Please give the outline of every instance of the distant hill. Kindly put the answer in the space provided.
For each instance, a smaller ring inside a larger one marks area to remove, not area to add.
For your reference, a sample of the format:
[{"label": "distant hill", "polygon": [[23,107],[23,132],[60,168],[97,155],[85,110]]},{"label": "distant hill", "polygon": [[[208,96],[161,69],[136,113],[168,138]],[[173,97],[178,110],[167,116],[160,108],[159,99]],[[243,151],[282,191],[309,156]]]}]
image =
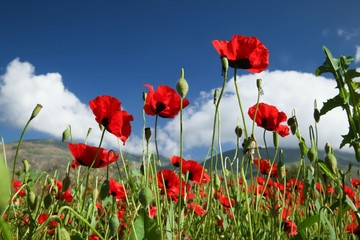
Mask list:
[{"label": "distant hill", "polygon": [[[26,140],[22,142],[18,156],[17,166],[18,168],[22,166],[22,160],[27,159],[31,166],[31,170],[35,171],[36,170],[41,172],[45,171],[49,173],[49,174],[53,174],[56,170],[60,172],[65,172],[67,165],[73,161],[73,157],[68,149],[67,143],[60,141],[52,139],[41,139],[37,140]],[[9,168],[12,168],[14,158],[18,142],[14,142],[5,144],[5,152],[7,163]],[[140,166],[142,156],[127,153],[123,153],[124,159],[131,165]],[[3,155],[2,147],[0,154]]]},{"label": "distant hill", "polygon": [[[352,170],[352,176],[357,176],[356,171],[360,169],[360,163],[356,162],[355,156],[353,152],[344,151],[340,151],[336,150],[338,151],[334,151],[338,164],[338,168],[344,170],[342,171],[347,171],[348,167],[350,163],[353,165]],[[284,148],[283,151],[284,162],[287,169],[292,168],[299,166],[300,162],[300,150],[296,148]],[[235,150],[231,150],[223,152],[223,159],[227,159],[227,166],[230,166],[229,160],[232,161],[235,155]],[[262,158],[267,158],[266,148],[260,148],[260,153]],[[220,155],[219,154],[213,157],[218,159],[217,169],[221,169]],[[324,159],[325,154],[325,150],[319,150],[319,159]],[[268,148],[270,159],[274,157],[275,149],[271,148],[269,150]],[[210,162],[211,161],[207,160],[205,167],[209,169],[210,167]],[[242,157],[241,156],[243,149],[240,148],[238,157]],[[305,163],[308,164],[309,162],[308,158],[305,155]],[[275,162],[279,162],[279,156],[278,156]],[[232,166],[235,167],[236,163]]]}]

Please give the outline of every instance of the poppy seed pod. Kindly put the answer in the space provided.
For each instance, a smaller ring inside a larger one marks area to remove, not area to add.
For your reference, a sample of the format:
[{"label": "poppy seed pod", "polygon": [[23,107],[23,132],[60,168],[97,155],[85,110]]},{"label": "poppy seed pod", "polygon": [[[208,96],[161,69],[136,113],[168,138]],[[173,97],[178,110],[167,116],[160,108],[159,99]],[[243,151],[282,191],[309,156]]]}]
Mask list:
[{"label": "poppy seed pod", "polygon": [[61,227],[58,232],[58,239],[65,240],[70,240],[71,238],[69,232],[63,227]]},{"label": "poppy seed pod", "polygon": [[286,170],[285,163],[282,161],[281,160],[278,164],[277,168],[279,176],[280,179],[284,179],[286,175]]},{"label": "poppy seed pod", "polygon": [[336,174],[337,170],[337,160],[333,153],[328,153],[325,158],[325,162],[327,166],[333,174]]},{"label": "poppy seed pod", "polygon": [[27,198],[28,205],[32,211],[36,209],[37,201],[37,199],[35,193],[32,191],[28,191]]},{"label": "poppy seed pod", "polygon": [[279,144],[279,134],[277,132],[273,132],[273,143],[275,148],[278,148]]},{"label": "poppy seed pod", "polygon": [[63,132],[62,135],[62,142],[65,142],[71,135],[71,129],[69,125]]},{"label": "poppy seed pod", "polygon": [[180,78],[177,83],[176,87],[177,91],[182,98],[184,98],[186,95],[188,91],[189,87],[189,86],[185,78],[184,77],[184,68],[181,68],[180,77]]},{"label": "poppy seed pod", "polygon": [[29,172],[30,166],[29,162],[25,159],[22,160],[22,161],[24,169],[24,173],[27,174]]},{"label": "poppy seed pod", "polygon": [[41,110],[43,106],[41,104],[37,104],[37,105],[34,109],[30,118],[30,120],[31,120],[36,117]]},{"label": "poppy seed pod", "polygon": [[295,116],[291,117],[290,117],[287,122],[288,126],[290,126],[290,127],[294,125],[296,125],[296,120]]},{"label": "poppy seed pod", "polygon": [[151,137],[151,129],[152,128],[148,127],[144,129],[145,134],[145,138],[147,142],[149,142]]},{"label": "poppy seed pod", "polygon": [[243,130],[242,129],[240,126],[236,126],[235,129],[235,133],[238,138],[241,138]]}]

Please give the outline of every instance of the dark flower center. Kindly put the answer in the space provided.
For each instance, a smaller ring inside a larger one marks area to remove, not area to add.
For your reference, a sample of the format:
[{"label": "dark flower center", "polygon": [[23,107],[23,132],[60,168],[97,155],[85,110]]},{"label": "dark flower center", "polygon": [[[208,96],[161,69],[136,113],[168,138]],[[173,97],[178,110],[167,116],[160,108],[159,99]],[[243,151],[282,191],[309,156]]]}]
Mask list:
[{"label": "dark flower center", "polygon": [[106,129],[109,123],[109,119],[107,118],[103,118],[101,123]]},{"label": "dark flower center", "polygon": [[166,109],[166,105],[165,104],[161,102],[157,102],[156,105],[156,113],[158,114],[162,112],[162,111]]},{"label": "dark flower center", "polygon": [[252,67],[249,59],[247,58],[243,58],[245,59],[234,60],[236,61],[230,61],[229,59],[228,63],[229,61],[229,66],[233,68],[242,69],[248,69]]}]

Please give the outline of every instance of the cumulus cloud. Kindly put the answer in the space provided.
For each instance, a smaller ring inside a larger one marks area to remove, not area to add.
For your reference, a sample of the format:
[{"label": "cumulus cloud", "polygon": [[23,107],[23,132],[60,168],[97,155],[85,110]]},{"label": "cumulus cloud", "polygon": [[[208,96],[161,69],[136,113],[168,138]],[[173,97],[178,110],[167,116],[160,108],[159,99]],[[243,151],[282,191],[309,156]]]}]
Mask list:
[{"label": "cumulus cloud", "polygon": [[356,46],[355,61],[356,63],[360,62],[360,46]]},{"label": "cumulus cloud", "polygon": [[[80,141],[84,140],[89,126],[93,130],[88,140],[89,144],[97,145],[100,138],[100,131],[92,113],[87,104],[83,103],[70,91],[63,85],[62,76],[58,73],[52,73],[37,75],[34,66],[29,63],[15,59],[8,65],[5,73],[0,78],[0,121],[22,129],[34,107],[39,103],[43,105],[41,113],[35,118],[30,126],[32,129],[46,133],[58,138],[67,126],[71,124],[73,136]],[[295,109],[301,131],[308,143],[308,131],[309,126],[314,124],[313,115],[314,102],[316,98],[320,109],[323,102],[337,94],[334,81],[323,77],[317,77],[313,74],[293,71],[266,71],[260,74],[245,74],[237,78],[248,131],[251,132],[251,120],[248,116],[247,110],[256,103],[257,92],[256,83],[257,78],[263,79],[263,94],[260,101],[276,106],[280,111],[284,111],[289,117]],[[191,101],[191,105],[184,109],[183,118],[184,136],[184,152],[186,157],[191,156],[194,151],[201,149],[204,157],[211,145],[215,107],[213,103],[213,93],[215,89],[202,91],[197,99]],[[221,142],[231,148],[235,147],[236,140],[233,128],[238,124],[243,127],[241,115],[237,100],[233,79],[229,79],[220,105],[221,119]],[[335,149],[341,143],[341,134],[347,134],[347,127],[345,113],[339,108],[322,117],[318,126],[319,132],[319,146],[323,147],[329,141]],[[158,141],[160,154],[167,156],[179,153],[179,117],[171,120],[161,121],[158,131]],[[128,152],[142,154],[142,136],[138,136],[133,133],[123,149]],[[297,139],[293,135],[280,139],[281,147],[297,147]],[[114,136],[106,133],[105,146],[118,147],[119,145]],[[255,126],[255,134],[260,145],[263,145],[262,137],[263,129]],[[272,135],[268,133],[268,143],[272,146]],[[156,151],[152,140],[151,151]]]},{"label": "cumulus cloud", "polygon": [[[251,132],[252,123],[247,113],[248,108],[253,106],[256,102],[257,93],[256,82],[257,77],[263,79],[263,89],[264,93],[259,101],[276,106],[280,111],[284,111],[290,117],[294,109],[295,110],[302,134],[309,143],[309,126],[314,124],[313,116],[314,104],[314,100],[317,100],[319,109],[326,100],[333,97],[337,94],[334,81],[323,77],[317,77],[313,74],[293,71],[266,71],[257,75],[249,74],[237,77],[238,84],[246,120],[246,125],[248,132]],[[184,110],[184,146],[186,152],[197,147],[210,147],[212,138],[213,118],[215,107],[213,103],[213,90],[206,92],[202,92],[197,100]],[[236,140],[234,130],[237,124],[243,127],[241,113],[239,108],[233,79],[229,79],[221,103],[221,143],[235,147]],[[318,126],[319,132],[319,147],[323,148],[326,142],[330,142],[336,150],[342,140],[341,134],[347,134],[347,128],[345,112],[340,109],[336,109],[322,117]],[[179,134],[179,127],[178,118],[167,123],[161,130],[163,138],[162,140],[167,142],[169,147],[167,151],[174,153],[178,150],[173,148],[174,143],[178,142]],[[280,140],[281,147],[297,147],[297,138],[291,135]],[[263,129],[255,126],[255,134],[261,146],[263,144],[262,137]],[[272,134],[268,133],[267,143],[272,145]]]},{"label": "cumulus cloud", "polygon": [[[94,119],[94,115],[89,107],[78,99],[75,94],[66,89],[62,80],[62,76],[58,73],[49,73],[41,75],[36,75],[34,66],[27,62],[21,62],[18,58],[8,64],[5,74],[0,77],[0,121],[18,128],[23,128],[32,111],[37,104],[41,104],[43,108],[40,113],[32,122],[29,128],[45,133],[49,134],[59,139],[64,129],[71,124],[72,136],[80,141],[85,139],[88,129],[93,128],[88,140],[89,144],[98,145],[101,133],[98,125]],[[103,145],[113,147],[118,146],[117,140],[114,136],[107,134]]]}]

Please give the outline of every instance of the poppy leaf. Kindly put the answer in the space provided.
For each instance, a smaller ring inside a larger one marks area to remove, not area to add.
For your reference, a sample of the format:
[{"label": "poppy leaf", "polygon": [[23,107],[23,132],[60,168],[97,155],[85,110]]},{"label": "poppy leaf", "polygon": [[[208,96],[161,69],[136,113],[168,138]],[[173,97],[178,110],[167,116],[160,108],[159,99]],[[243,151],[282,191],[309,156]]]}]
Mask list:
[{"label": "poppy leaf", "polygon": [[340,95],[338,95],[331,99],[328,99],[327,101],[323,103],[323,107],[320,110],[320,115],[324,115],[328,112],[337,107],[344,107],[344,102]]},{"label": "poppy leaf", "polygon": [[139,214],[133,224],[130,235],[130,240],[140,240],[144,239],[145,235],[144,218],[142,214]]},{"label": "poppy leaf", "polygon": [[325,174],[333,180],[336,181],[336,178],[331,172],[324,162],[323,162],[319,160],[318,163],[319,166]]}]

